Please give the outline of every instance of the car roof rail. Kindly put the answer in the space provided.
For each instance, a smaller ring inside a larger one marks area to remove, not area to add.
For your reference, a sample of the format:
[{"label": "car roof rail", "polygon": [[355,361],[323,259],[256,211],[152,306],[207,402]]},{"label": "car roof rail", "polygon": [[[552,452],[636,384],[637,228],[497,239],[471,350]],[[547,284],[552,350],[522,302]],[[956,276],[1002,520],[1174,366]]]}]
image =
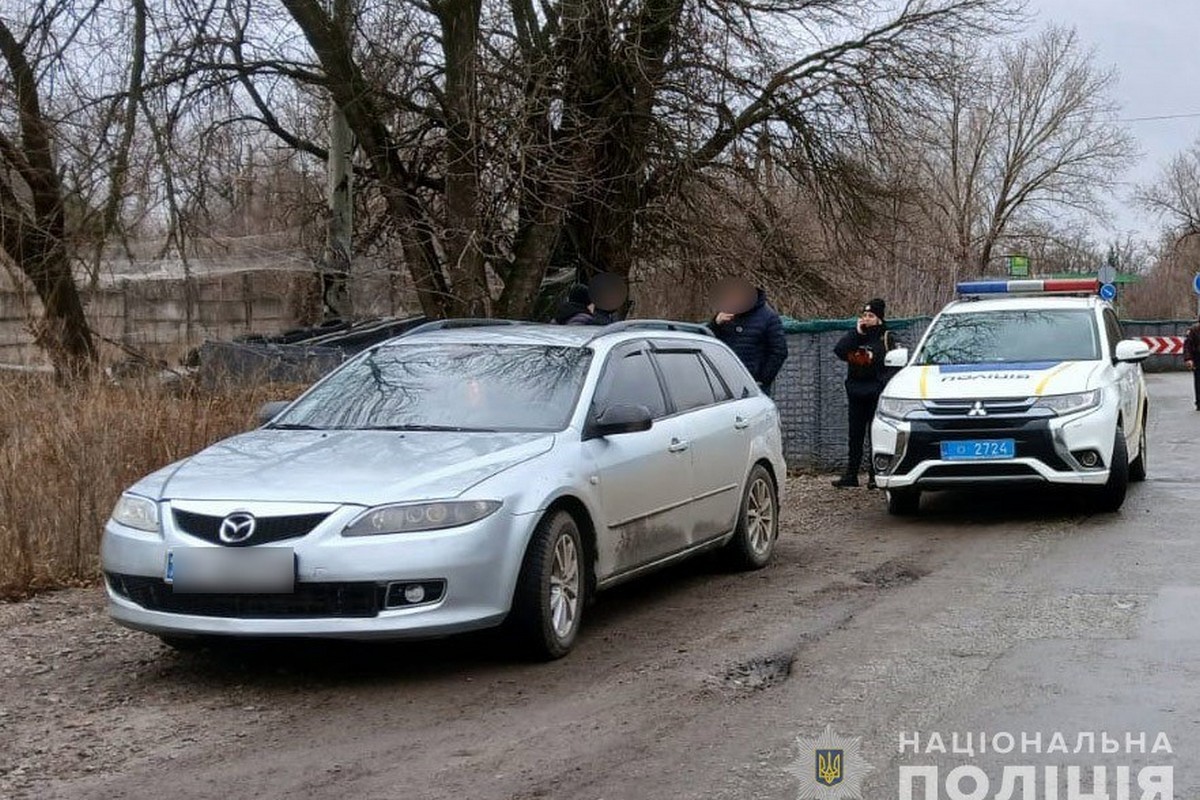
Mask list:
[{"label": "car roof rail", "polygon": [[640,319],[615,322],[602,327],[592,339],[614,333],[642,330],[660,330],[682,332],[714,337],[712,330],[704,323],[681,322],[677,321],[652,319]]},{"label": "car roof rail", "polygon": [[466,329],[467,328],[509,326],[528,324],[519,320],[492,318],[451,318],[430,321],[417,326],[401,334],[397,338],[410,336],[415,334],[439,330]]}]

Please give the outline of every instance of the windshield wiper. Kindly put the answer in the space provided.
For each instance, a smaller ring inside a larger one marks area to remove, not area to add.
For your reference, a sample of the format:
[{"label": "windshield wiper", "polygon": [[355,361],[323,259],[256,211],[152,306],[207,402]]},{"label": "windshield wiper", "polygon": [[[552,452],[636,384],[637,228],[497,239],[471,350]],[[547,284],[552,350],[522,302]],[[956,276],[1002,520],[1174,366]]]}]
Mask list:
[{"label": "windshield wiper", "polygon": [[366,426],[355,429],[359,430],[384,431],[417,432],[465,432],[496,433],[496,429],[488,428],[470,427],[439,425],[409,424],[411,425],[394,425]]},{"label": "windshield wiper", "polygon": [[267,425],[267,429],[288,430],[322,430],[323,427],[299,423],[276,423]]}]

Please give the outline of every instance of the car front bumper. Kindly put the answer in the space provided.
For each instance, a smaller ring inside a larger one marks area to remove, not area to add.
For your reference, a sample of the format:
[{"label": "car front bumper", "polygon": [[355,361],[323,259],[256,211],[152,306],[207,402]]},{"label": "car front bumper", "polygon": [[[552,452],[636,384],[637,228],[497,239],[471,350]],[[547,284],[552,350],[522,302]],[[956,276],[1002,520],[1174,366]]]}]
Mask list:
[{"label": "car front bumper", "polygon": [[[1070,486],[1102,486],[1108,481],[1116,424],[1102,408],[1069,417],[1039,417],[996,419],[955,419],[899,421],[877,416],[872,425],[872,456],[878,485],[893,490],[909,489],[936,490],[988,486],[1047,484]],[[944,460],[941,456],[941,442],[950,441],[1012,439],[1015,443],[1015,458],[970,461]],[[1087,468],[1079,461],[1082,453],[1093,451],[1101,461],[1097,467]]]},{"label": "car front bumper", "polygon": [[[291,548],[296,564],[295,586],[292,594],[179,594],[164,578],[168,552],[181,548],[203,547],[234,550],[200,540],[174,529],[166,512],[163,534],[141,532],[108,522],[100,548],[111,615],[119,624],[161,636],[308,637],[359,639],[392,639],[434,637],[495,626],[508,614],[525,547],[537,516],[499,512],[478,523],[444,531],[379,536],[343,537],[339,531],[362,508],[354,508],[335,513],[305,537],[258,546]],[[389,587],[425,582],[444,587],[436,601],[389,608]]]}]

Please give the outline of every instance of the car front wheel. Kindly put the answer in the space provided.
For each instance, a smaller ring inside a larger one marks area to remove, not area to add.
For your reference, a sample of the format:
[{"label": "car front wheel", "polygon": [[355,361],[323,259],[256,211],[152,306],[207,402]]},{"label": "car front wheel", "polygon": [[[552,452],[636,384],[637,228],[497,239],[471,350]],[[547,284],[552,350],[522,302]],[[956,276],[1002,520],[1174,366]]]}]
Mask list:
[{"label": "car front wheel", "polygon": [[1108,481],[1096,490],[1091,503],[1097,513],[1114,513],[1120,510],[1125,500],[1130,478],[1130,468],[1124,430],[1119,426],[1116,431]]},{"label": "car front wheel", "polygon": [[544,660],[560,658],[570,652],[576,641],[581,622],[587,588],[585,559],[581,535],[577,521],[566,511],[557,511],[543,518],[535,530],[527,550],[517,584],[510,622],[523,647],[531,656]]},{"label": "car front wheel", "polygon": [[919,513],[921,495],[920,490],[888,490],[886,494],[888,511],[892,516],[914,516]]},{"label": "car front wheel", "polygon": [[1140,428],[1138,456],[1131,462],[1129,470],[1129,479],[1133,482],[1144,482],[1147,478],[1148,452],[1147,435],[1147,421],[1144,416]]}]

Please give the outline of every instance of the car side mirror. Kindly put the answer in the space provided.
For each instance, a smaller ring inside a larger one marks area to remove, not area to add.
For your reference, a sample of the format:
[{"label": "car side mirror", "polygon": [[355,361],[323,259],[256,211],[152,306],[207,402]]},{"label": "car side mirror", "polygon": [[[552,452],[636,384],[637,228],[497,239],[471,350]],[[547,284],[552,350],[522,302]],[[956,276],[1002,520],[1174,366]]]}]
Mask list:
[{"label": "car side mirror", "polygon": [[292,403],[289,401],[272,401],[266,403],[259,408],[256,414],[256,419],[259,425],[266,425]]},{"label": "car side mirror", "polygon": [[1147,359],[1151,354],[1151,349],[1146,343],[1138,339],[1127,339],[1118,342],[1115,349],[1114,358],[1115,362],[1122,363],[1138,363]]},{"label": "car side mirror", "polygon": [[622,434],[641,432],[651,429],[653,422],[653,414],[647,407],[640,405],[615,405],[604,408],[596,415],[589,427],[588,432],[593,439]]},{"label": "car side mirror", "polygon": [[901,347],[887,352],[884,363],[887,368],[903,368],[907,366],[909,359],[909,349]]}]

